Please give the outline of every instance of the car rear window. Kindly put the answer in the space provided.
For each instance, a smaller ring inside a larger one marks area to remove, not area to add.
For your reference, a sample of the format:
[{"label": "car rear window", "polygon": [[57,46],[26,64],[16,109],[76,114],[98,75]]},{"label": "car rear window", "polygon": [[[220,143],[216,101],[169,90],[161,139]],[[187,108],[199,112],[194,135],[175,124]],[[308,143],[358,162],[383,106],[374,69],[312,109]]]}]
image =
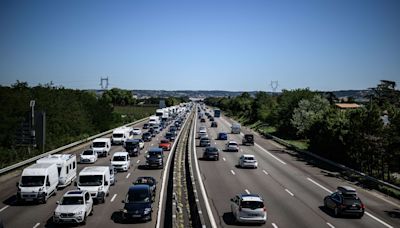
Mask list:
[{"label": "car rear window", "polygon": [[248,160],[254,160],[254,158],[252,157],[246,157],[243,159]]},{"label": "car rear window", "polygon": [[352,197],[344,197],[343,199],[343,203],[346,205],[361,204],[361,202],[358,198]]},{"label": "car rear window", "polygon": [[242,201],[241,204],[242,208],[248,208],[253,209],[262,208],[264,207],[264,203],[259,201]]}]

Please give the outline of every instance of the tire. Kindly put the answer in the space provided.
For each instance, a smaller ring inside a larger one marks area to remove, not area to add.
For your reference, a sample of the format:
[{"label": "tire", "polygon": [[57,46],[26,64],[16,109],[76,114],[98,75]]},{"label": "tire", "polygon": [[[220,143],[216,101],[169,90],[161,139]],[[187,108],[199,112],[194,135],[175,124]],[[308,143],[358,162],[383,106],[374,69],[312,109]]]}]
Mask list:
[{"label": "tire", "polygon": [[86,225],[86,214],[85,214],[82,222],[81,225]]},{"label": "tire", "polygon": [[92,208],[89,214],[91,216],[92,216],[94,212],[93,205]]},{"label": "tire", "polygon": [[339,209],[336,207],[334,209],[334,215],[335,217],[339,217],[340,215]]}]

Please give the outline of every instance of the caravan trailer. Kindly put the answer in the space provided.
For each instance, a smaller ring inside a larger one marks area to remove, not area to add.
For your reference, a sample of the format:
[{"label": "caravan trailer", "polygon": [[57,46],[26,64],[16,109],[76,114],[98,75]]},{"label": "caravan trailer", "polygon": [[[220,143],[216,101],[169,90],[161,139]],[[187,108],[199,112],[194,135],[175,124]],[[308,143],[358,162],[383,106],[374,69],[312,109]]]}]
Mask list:
[{"label": "caravan trailer", "polygon": [[57,187],[64,187],[70,184],[76,179],[77,173],[77,164],[76,155],[70,154],[54,154],[40,159],[35,162],[38,164],[57,164],[59,182]]}]

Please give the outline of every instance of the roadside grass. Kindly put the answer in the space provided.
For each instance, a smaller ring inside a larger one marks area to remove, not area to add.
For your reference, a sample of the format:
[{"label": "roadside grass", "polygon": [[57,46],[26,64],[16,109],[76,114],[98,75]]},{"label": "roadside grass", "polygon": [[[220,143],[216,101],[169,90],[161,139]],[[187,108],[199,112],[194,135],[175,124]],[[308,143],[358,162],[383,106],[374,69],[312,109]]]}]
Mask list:
[{"label": "roadside grass", "polygon": [[289,144],[297,148],[297,149],[304,150],[308,150],[309,146],[309,141],[307,140],[283,140],[285,141]]},{"label": "roadside grass", "polygon": [[153,115],[158,107],[159,106],[115,106],[114,109],[114,113],[120,116],[123,121],[123,122],[127,123]]}]

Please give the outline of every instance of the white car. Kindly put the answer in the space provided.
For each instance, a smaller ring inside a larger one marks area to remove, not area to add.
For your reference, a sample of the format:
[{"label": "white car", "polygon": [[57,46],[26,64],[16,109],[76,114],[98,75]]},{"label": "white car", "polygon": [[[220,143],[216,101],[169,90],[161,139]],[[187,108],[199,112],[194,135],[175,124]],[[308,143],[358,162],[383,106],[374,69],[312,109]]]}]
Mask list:
[{"label": "white car", "polygon": [[258,167],[258,163],[254,155],[246,154],[244,154],[240,156],[239,161],[238,163],[239,167],[244,168],[249,167],[253,168],[257,168]]},{"label": "white car", "polygon": [[134,139],[139,141],[139,145],[140,149],[143,149],[145,144],[143,140],[144,139]]},{"label": "white car", "polygon": [[199,130],[198,137],[199,138],[208,137],[207,131],[205,129],[200,131]]},{"label": "white car", "polygon": [[240,194],[231,199],[231,210],[236,221],[240,223],[256,223],[265,224],[267,220],[267,214],[263,199],[259,195],[255,194]]},{"label": "white car", "polygon": [[199,132],[204,131],[206,131],[206,126],[200,126],[199,128]]},{"label": "white car", "polygon": [[53,220],[56,223],[80,223],[85,224],[87,216],[91,215],[93,211],[93,200],[88,191],[84,190],[72,190],[65,193],[61,200],[62,201],[57,201],[58,206],[56,208],[54,213]]},{"label": "white car", "polygon": [[115,152],[111,160],[111,165],[117,170],[128,171],[126,170],[130,169],[130,157],[128,152]]},{"label": "white car", "polygon": [[238,152],[239,150],[239,146],[237,142],[235,141],[229,141],[226,145],[225,150],[228,151],[233,151]]},{"label": "white car", "polygon": [[140,128],[135,128],[132,130],[132,134],[134,135],[138,135],[142,134],[142,132]]},{"label": "white car", "polygon": [[80,155],[80,163],[95,163],[97,161],[98,157],[98,153],[92,149],[87,149],[89,150],[84,150]]}]

